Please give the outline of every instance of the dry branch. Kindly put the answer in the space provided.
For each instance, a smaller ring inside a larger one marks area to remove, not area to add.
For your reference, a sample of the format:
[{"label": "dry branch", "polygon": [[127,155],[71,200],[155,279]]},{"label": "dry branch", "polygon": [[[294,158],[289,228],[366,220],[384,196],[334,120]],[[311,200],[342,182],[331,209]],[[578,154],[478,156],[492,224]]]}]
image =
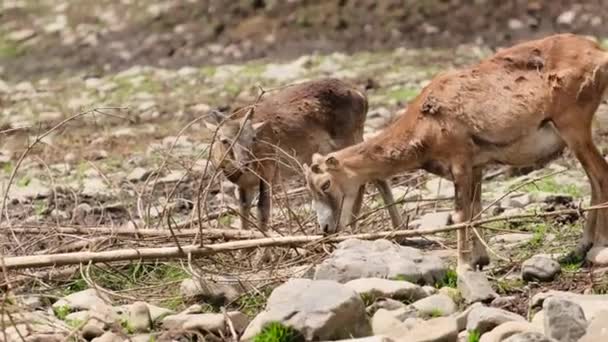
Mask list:
[{"label": "dry branch", "polygon": [[[41,234],[56,233],[78,235],[94,235],[98,234],[107,235],[123,235],[134,236],[159,237],[171,237],[171,231],[162,229],[144,229],[122,228],[96,227],[18,227],[12,228],[2,228],[5,229],[10,229],[16,234]],[[216,239],[220,238],[227,239],[251,239],[262,238],[265,236],[259,232],[242,230],[226,229],[220,229],[206,228],[203,238]],[[174,231],[176,236],[195,236],[199,229],[183,229]]]},{"label": "dry branch", "polygon": [[456,230],[466,227],[477,226],[493,222],[577,214],[586,211],[608,208],[607,204],[587,208],[562,210],[553,212],[516,215],[492,218],[431,229],[401,230],[338,236],[325,237],[318,235],[265,238],[230,242],[201,246],[197,244],[178,247],[173,247],[126,249],[97,252],[85,252],[39,255],[31,256],[3,257],[3,264],[6,270],[36,267],[57,266],[81,264],[135,260],[147,260],[185,258],[199,256],[206,256],[229,251],[262,247],[294,247],[326,242],[331,243],[339,242],[349,239],[371,240],[385,238],[401,238],[421,236]]}]

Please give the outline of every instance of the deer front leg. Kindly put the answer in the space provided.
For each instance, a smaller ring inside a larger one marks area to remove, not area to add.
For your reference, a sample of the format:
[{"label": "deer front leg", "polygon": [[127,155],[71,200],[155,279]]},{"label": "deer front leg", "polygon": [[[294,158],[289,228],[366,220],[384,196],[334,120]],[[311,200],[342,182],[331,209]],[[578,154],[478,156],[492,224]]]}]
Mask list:
[{"label": "deer front leg", "polygon": [[271,208],[272,204],[271,187],[264,179],[260,179],[259,184],[259,196],[257,208],[258,212],[258,216],[259,228],[263,232],[267,230],[268,224],[270,218]]},{"label": "deer front leg", "polygon": [[[472,167],[468,167],[464,164],[454,165],[451,169],[455,191],[455,212],[453,216],[454,223],[463,223],[471,219],[472,214],[473,194],[472,192],[474,180]],[[462,274],[467,271],[475,270],[476,266],[471,264],[472,259],[469,241],[469,232],[467,226],[458,230],[457,233],[458,273]]]},{"label": "deer front leg", "polygon": [[350,221],[346,224],[350,224],[352,231],[356,231],[357,224],[357,220],[359,216],[362,205],[364,195],[365,191],[365,185],[362,185],[359,189],[357,196],[354,202],[352,212],[352,216],[350,217]]},{"label": "deer front leg", "polygon": [[375,180],[374,183],[380,194],[383,199],[384,203],[387,208],[394,229],[399,229],[403,224],[401,216],[395,204],[394,198],[390,187],[387,181],[383,180]]},{"label": "deer front leg", "polygon": [[[481,212],[482,176],[482,167],[475,167],[473,170],[473,182],[471,183],[473,200],[471,211],[471,219],[481,219],[475,216]],[[478,267],[481,269],[489,264],[490,260],[485,246],[481,243],[480,239],[475,232],[471,232],[470,231],[473,243],[471,259],[471,264],[474,267]],[[482,229],[476,229],[482,239],[484,237]]]},{"label": "deer front leg", "polygon": [[249,218],[251,206],[255,193],[255,188],[245,188],[238,186],[239,206],[239,210],[241,226],[240,228],[245,230],[249,228],[249,222],[250,224]]}]

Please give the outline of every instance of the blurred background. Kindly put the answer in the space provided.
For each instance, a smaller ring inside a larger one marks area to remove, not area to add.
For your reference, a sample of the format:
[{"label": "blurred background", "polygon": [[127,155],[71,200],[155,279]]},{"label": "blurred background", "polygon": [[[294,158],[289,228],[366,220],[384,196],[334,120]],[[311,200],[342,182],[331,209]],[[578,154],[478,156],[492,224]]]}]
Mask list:
[{"label": "blurred background", "polygon": [[560,0],[327,0],[73,0],[3,0],[0,4],[0,74],[5,78],[22,78],[74,69],[97,73],[120,70],[133,65],[151,65],[165,67],[232,63],[261,58],[277,60],[313,53],[375,51],[400,47],[409,48],[431,47],[452,48],[462,44],[473,44],[494,48],[510,44],[515,41],[558,32],[576,32],[601,38],[608,36],[608,2],[604,0],[574,1]]}]

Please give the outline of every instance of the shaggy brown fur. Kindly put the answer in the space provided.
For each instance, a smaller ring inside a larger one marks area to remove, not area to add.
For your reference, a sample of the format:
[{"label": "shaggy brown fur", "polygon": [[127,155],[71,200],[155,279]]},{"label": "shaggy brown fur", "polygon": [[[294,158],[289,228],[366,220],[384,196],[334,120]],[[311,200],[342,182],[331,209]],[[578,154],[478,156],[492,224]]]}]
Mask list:
[{"label": "shaggy brown fur", "polygon": [[[456,221],[465,221],[474,217],[480,210],[481,181],[483,166],[493,163],[524,166],[547,162],[558,157],[566,145],[573,151],[588,175],[592,191],[592,205],[608,202],[608,164],[602,157],[592,140],[591,127],[594,115],[608,86],[608,54],[595,43],[583,37],[567,34],[561,34],[527,42],[503,50],[473,66],[460,70],[449,71],[437,76],[408,107],[406,113],[377,136],[362,143],[324,156],[314,155],[312,169],[320,171],[309,173],[307,179],[310,184],[332,183],[325,192],[317,192],[315,196],[324,198],[353,196],[360,185],[370,179],[383,179],[400,172],[421,168],[453,181],[455,185]],[[593,246],[600,248],[608,245],[608,210],[590,211],[578,253],[585,253]],[[467,230],[458,233],[459,265],[483,266],[489,262],[486,250],[476,238],[472,238],[474,247],[469,251]],[[593,259],[594,251],[587,256]]]},{"label": "shaggy brown fur", "polygon": [[[246,228],[248,214],[255,192],[259,190],[258,211],[258,218],[261,229],[265,229],[270,215],[272,185],[277,181],[280,172],[281,176],[291,175],[299,169],[302,163],[310,163],[313,153],[328,153],[363,141],[363,128],[367,110],[367,99],[365,95],[352,86],[336,79],[322,79],[293,85],[268,94],[259,102],[255,104],[252,119],[244,123],[247,108],[236,110],[232,117],[218,129],[219,142],[212,152],[212,161],[223,170],[227,178],[238,185],[242,220],[242,226]],[[393,200],[390,189],[384,180],[376,182],[387,204],[392,204]],[[391,205],[390,212],[396,225],[401,224],[396,210]],[[235,139],[236,143],[228,154],[231,158],[221,163],[221,159]],[[216,124],[225,119],[216,113],[216,122],[209,125],[211,129],[216,129]]]}]

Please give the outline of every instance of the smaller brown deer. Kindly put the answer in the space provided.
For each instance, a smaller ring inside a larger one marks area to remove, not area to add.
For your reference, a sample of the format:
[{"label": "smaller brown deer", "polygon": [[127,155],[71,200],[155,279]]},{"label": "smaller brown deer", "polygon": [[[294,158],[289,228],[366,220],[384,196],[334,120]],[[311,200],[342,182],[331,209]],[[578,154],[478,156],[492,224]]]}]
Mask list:
[{"label": "smaller brown deer", "polygon": [[[334,231],[333,202],[338,201],[348,202],[358,195],[359,186],[372,179],[383,179],[408,170],[423,169],[453,181],[455,186],[455,221],[462,222],[475,218],[481,208],[481,181],[484,166],[495,163],[517,166],[543,164],[559,156],[566,146],[570,148],[588,175],[592,193],[591,205],[608,204],[608,165],[593,142],[591,128],[594,115],[608,87],[608,53],[600,48],[598,44],[580,36],[562,34],[522,43],[503,50],[473,66],[438,74],[408,106],[406,112],[379,134],[361,143],[323,156],[315,155],[311,166],[305,168],[307,184],[316,202],[327,203],[317,212],[319,221],[330,222]],[[591,262],[600,263],[601,259],[593,257],[608,247],[608,209],[589,211],[581,240],[573,256],[580,257],[586,255]],[[490,262],[486,250],[476,235],[472,236],[473,247],[469,249],[469,233],[467,228],[458,231],[459,267],[482,267]]]},{"label": "smaller brown deer", "polygon": [[[237,185],[241,218],[241,227],[247,229],[249,221],[249,213],[255,194],[259,192],[258,207],[258,225],[261,230],[266,230],[271,210],[271,191],[279,176],[286,177],[294,175],[296,170],[301,170],[301,164],[310,162],[314,153],[328,153],[363,141],[363,130],[368,106],[366,96],[351,85],[337,79],[322,79],[289,86],[265,96],[252,107],[245,107],[235,110],[230,117],[214,110],[211,116],[212,122],[206,121],[207,128],[217,132],[218,141],[213,144],[210,159],[222,171],[229,181]],[[395,206],[391,191],[386,181],[372,179],[387,206],[394,227],[401,226],[401,219]],[[360,186],[346,215],[341,217],[341,222],[350,223],[357,217],[362,199],[364,187]],[[246,118],[249,109],[254,109],[250,119]],[[327,231],[328,225],[321,225],[322,231]],[[222,160],[225,155],[229,157]]]}]

